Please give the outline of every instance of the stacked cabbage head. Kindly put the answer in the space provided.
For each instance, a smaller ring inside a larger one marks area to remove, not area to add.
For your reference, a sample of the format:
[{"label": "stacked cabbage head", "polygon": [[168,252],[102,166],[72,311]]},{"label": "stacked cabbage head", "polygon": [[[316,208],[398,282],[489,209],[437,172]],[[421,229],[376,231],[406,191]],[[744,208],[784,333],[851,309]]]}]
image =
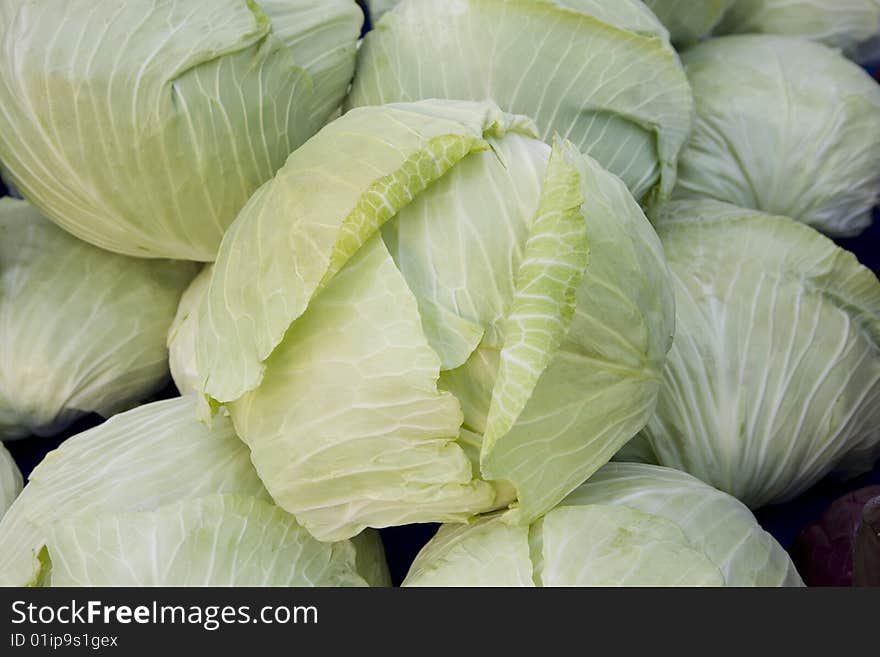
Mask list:
[{"label": "stacked cabbage head", "polygon": [[856,235],[871,223],[872,211],[880,196],[880,87],[865,71],[825,46],[789,37],[759,36],[735,36],[709,40],[685,53],[683,57],[697,107],[697,121],[691,138],[681,157],[678,183],[673,196],[679,199],[709,198],[797,219],[833,236]]},{"label": "stacked cabbage head", "polygon": [[17,189],[54,221],[78,237],[104,248],[129,255],[213,261],[223,233],[255,189],[273,175],[293,149],[315,133],[343,100],[354,70],[355,51],[363,16],[353,0],[4,0],[0,5],[0,160]]},{"label": "stacked cabbage head", "polygon": [[650,8],[669,31],[671,39],[677,44],[684,45],[693,43],[710,34],[716,27],[736,0],[644,0],[645,5]]},{"label": "stacked cabbage head", "polygon": [[358,69],[348,103],[357,106],[435,98],[474,100],[492,99],[505,110],[534,118],[542,138],[549,142],[557,133],[623,179],[636,198],[665,199],[674,184],[677,158],[691,128],[693,103],[686,79],[665,28],[640,0],[405,0],[383,16],[365,38],[359,54]]},{"label": "stacked cabbage head", "polygon": [[196,419],[196,398],[190,396],[146,405],[114,417],[102,425],[70,439],[48,455],[33,472],[26,487],[0,522],[0,585],[105,586],[348,586],[387,585],[388,573],[378,535],[368,531],[352,540],[324,544],[313,539],[291,516],[272,504],[249,460],[248,452],[225,418],[217,418],[210,430]]},{"label": "stacked cabbage head", "polygon": [[880,455],[880,281],[848,252],[810,228],[783,217],[775,217],[711,201],[670,203],[655,219],[672,270],[676,300],[676,336],[667,364],[657,412],[641,436],[627,446],[621,458],[639,458],[682,469],[733,495],[753,508],[794,498],[836,468],[851,473],[869,470]]},{"label": "stacked cabbage head", "polygon": [[846,55],[858,61],[875,61],[880,55],[880,0],[734,0],[733,5],[718,28],[718,33],[761,33],[785,35],[809,39],[843,51]]},{"label": "stacked cabbage head", "polygon": [[168,380],[168,356],[165,337],[182,293],[196,272],[192,263],[137,259],[107,252],[83,242],[64,232],[24,201],[0,198],[0,395],[0,440],[56,434],[82,415],[95,412],[106,417],[144,400]]},{"label": "stacked cabbage head", "polygon": [[427,101],[353,110],[331,124],[294,153],[275,178],[254,196],[226,235],[195,321],[198,378],[213,407],[224,404],[272,498],[322,541],[350,537],[364,528],[428,521],[455,521],[518,501],[508,519],[529,522],[558,502],[604,463],[643,426],[654,409],[661,371],[673,332],[673,299],[659,240],[623,183],[565,141],[551,148],[537,139],[533,123],[488,103]]},{"label": "stacked cabbage head", "polygon": [[560,504],[527,527],[510,525],[497,515],[483,517],[466,526],[443,526],[415,559],[403,586],[741,586],[800,586],[802,582],[784,549],[759,526],[751,512],[735,499],[682,472],[649,465],[616,463],[606,465]]}]

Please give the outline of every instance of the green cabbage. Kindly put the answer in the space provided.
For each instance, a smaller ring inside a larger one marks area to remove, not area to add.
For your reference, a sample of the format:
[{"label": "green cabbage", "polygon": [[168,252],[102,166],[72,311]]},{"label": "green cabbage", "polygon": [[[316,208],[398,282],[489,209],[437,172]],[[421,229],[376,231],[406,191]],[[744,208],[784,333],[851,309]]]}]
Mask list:
[{"label": "green cabbage", "polygon": [[785,37],[761,36],[736,36],[710,40],[686,52],[683,58],[697,105],[697,121],[690,142],[682,154],[674,199],[710,198],[796,219],[833,236],[856,235],[871,223],[871,212],[880,197],[880,88],[863,70],[822,45]]},{"label": "green cabbage", "polygon": [[5,186],[7,191],[8,195],[14,198],[21,198],[21,196],[10,179],[8,175],[5,171],[1,162],[0,164],[0,183]]},{"label": "green cabbage", "polygon": [[39,584],[89,586],[278,585],[384,585],[389,581],[378,537],[372,533],[335,544],[317,542],[287,514],[272,504],[249,460],[248,449],[237,439],[227,418],[217,417],[210,430],[196,419],[196,397],[190,396],[146,405],[114,417],[102,425],[70,439],[48,455],[32,473],[29,482],[0,523],[0,585],[28,585]]},{"label": "green cabbage", "polygon": [[678,44],[688,44],[699,40],[712,32],[736,0],[644,0],[644,2],[667,28],[673,41]]},{"label": "green cabbage", "polygon": [[507,111],[533,117],[545,142],[559,134],[623,179],[638,200],[653,191],[652,198],[665,199],[674,184],[677,158],[692,125],[693,101],[677,55],[670,44],[666,30],[639,0],[425,0],[403,3],[386,15],[364,39],[348,105],[357,106],[435,98],[475,100],[492,99]]},{"label": "green cabbage", "polygon": [[141,260],[110,253],[80,241],[54,225],[24,201],[0,198],[0,392],[0,440],[56,434],[82,415],[95,412],[106,417],[143,400],[165,384],[169,372],[165,336],[183,290],[196,272],[193,264],[158,260]]},{"label": "green cabbage", "polygon": [[676,300],[677,330],[665,371],[657,412],[641,435],[624,449],[621,460],[637,458],[684,470],[756,508],[794,498],[836,468],[854,473],[870,469],[880,455],[880,281],[849,253],[815,231],[799,223],[711,201],[670,203],[655,219],[672,270]]},{"label": "green cabbage", "polygon": [[654,408],[663,363],[672,338],[673,300],[659,240],[624,184],[565,141],[551,148],[536,139],[530,121],[504,113],[491,103],[424,101],[353,110],[334,122],[292,155],[276,177],[254,196],[225,237],[197,318],[197,373],[212,406],[225,405],[265,485],[276,501],[321,540],[339,540],[365,528],[429,521],[455,521],[517,501],[509,515],[527,523],[557,503],[605,462],[644,425]]},{"label": "green cabbage", "polygon": [[4,515],[6,511],[21,491],[23,482],[21,473],[12,457],[5,447],[0,442],[0,519]]},{"label": "green cabbage", "polygon": [[734,0],[733,6],[718,28],[719,33],[762,33],[788,35],[817,41],[838,49],[858,61],[869,61],[880,55],[880,0]]},{"label": "green cabbage", "polygon": [[481,518],[466,526],[443,526],[417,556],[403,586],[802,586],[801,581],[789,557],[770,535],[763,531],[747,508],[737,500],[680,471],[642,464],[616,463],[606,465],[556,507],[528,527],[510,525],[497,515]]},{"label": "green cabbage", "polygon": [[0,5],[0,159],[18,190],[54,221],[77,236],[100,247],[129,255],[212,261],[224,231],[256,188],[275,174],[290,152],[316,132],[342,101],[354,70],[356,43],[364,16],[353,0],[64,0],[4,0]]},{"label": "green cabbage", "polygon": [[50,529],[47,548],[52,560],[51,586],[366,586],[367,582],[357,568],[357,549],[354,542],[319,543],[294,521],[293,517],[270,503],[253,497],[215,496],[180,502],[153,511],[120,513],[61,521]]}]

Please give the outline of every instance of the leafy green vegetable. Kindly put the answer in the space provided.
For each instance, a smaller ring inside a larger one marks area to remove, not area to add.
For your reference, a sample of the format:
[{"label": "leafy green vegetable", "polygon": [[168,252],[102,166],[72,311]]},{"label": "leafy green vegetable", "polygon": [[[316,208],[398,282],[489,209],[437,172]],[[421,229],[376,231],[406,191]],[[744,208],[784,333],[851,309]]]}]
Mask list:
[{"label": "leafy green vegetable", "polygon": [[875,59],[880,53],[880,2],[876,0],[735,0],[731,9],[727,14],[718,29],[719,33],[761,33],[787,35],[813,40],[838,49],[858,61]]},{"label": "leafy green vegetable", "polygon": [[507,111],[533,117],[545,142],[558,133],[624,180],[638,200],[653,192],[652,198],[664,200],[674,185],[677,158],[691,128],[693,101],[677,55],[670,44],[666,30],[639,0],[427,0],[403,3],[385,15],[364,39],[348,104],[353,107],[436,98],[475,100],[492,99]]},{"label": "leafy green vegetable", "polygon": [[225,405],[271,497],[321,540],[341,540],[365,528],[428,521],[455,521],[517,501],[509,516],[526,524],[554,505],[602,465],[643,426],[653,410],[672,331],[673,301],[658,237],[623,184],[565,141],[551,149],[536,139],[529,120],[503,113],[492,103],[425,101],[354,110],[331,124],[291,156],[284,168],[248,204],[225,237],[197,318],[197,372],[212,406]]},{"label": "leafy green vegetable", "polygon": [[880,88],[866,72],[824,46],[792,38],[767,36],[736,36],[710,40],[686,52],[683,58],[697,105],[697,122],[689,143],[681,156],[678,184],[673,195],[677,199],[709,198],[796,219],[833,236],[856,235],[871,223],[871,212],[880,197]]},{"label": "leafy green vegetable", "polygon": [[0,394],[0,439],[7,440],[32,435],[54,435],[82,415],[95,412],[106,417],[140,402],[163,385],[168,377],[168,354],[164,339],[182,292],[196,271],[192,264],[158,260],[141,260],[110,253],[81,242],[48,221],[27,202],[0,198]]},{"label": "leafy green vegetable", "polygon": [[0,7],[0,158],[16,187],[48,217],[77,236],[100,247],[130,255],[211,261],[225,230],[252,193],[282,165],[289,153],[316,132],[343,100],[354,70],[356,43],[364,16],[353,0],[65,0],[4,0]]},{"label": "leafy green vegetable", "polygon": [[810,228],[782,217],[775,217],[711,201],[670,203],[655,219],[672,271],[676,300],[676,336],[666,367],[657,412],[641,435],[624,449],[620,459],[641,458],[686,471],[755,508],[793,498],[836,468],[852,474],[870,469],[880,452],[880,281],[852,255]]},{"label": "leafy green vegetable", "polygon": [[669,31],[673,42],[680,44],[691,44],[710,34],[737,0],[644,0],[645,4],[650,8]]},{"label": "leafy green vegetable", "polygon": [[615,463],[606,465],[555,508],[528,527],[512,526],[498,516],[486,516],[466,526],[443,526],[416,559],[403,585],[410,586],[796,586],[802,583],[785,551],[761,528],[747,508],[733,498],[684,473],[670,469],[641,464]]},{"label": "leafy green vegetable", "polygon": [[272,505],[249,459],[247,448],[237,439],[227,418],[217,417],[210,429],[196,420],[196,397],[190,396],[141,406],[66,441],[33,471],[29,482],[0,523],[0,582],[4,585],[32,585],[39,582],[57,585],[322,585],[388,583],[378,538],[370,535],[335,544],[317,543],[288,515]]}]

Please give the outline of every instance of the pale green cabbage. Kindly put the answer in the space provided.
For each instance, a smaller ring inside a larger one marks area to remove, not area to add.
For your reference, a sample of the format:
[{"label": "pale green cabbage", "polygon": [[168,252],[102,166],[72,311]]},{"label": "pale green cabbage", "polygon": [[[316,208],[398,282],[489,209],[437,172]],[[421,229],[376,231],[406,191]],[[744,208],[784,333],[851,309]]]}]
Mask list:
[{"label": "pale green cabbage", "polygon": [[833,236],[856,235],[871,223],[871,212],[880,197],[880,88],[864,70],[822,45],[787,37],[761,36],[737,36],[712,39],[686,52],[683,57],[697,106],[697,120],[690,142],[681,156],[678,183],[673,195],[675,199],[709,198],[797,219]]},{"label": "pale green cabbage", "polygon": [[344,98],[353,72],[357,40],[364,16],[353,0],[125,0],[4,0],[0,5],[0,159],[18,190],[50,218],[80,238],[107,249],[130,255],[212,261],[225,230],[257,187],[273,176],[290,152],[318,130]]},{"label": "pale green cabbage", "polygon": [[191,396],[153,403],[116,416],[100,426],[67,440],[33,471],[25,488],[0,523],[0,585],[29,585],[40,584],[90,586],[277,585],[387,585],[388,577],[378,536],[368,533],[349,542],[318,543],[285,512],[273,506],[249,459],[248,450],[235,435],[227,418],[216,417],[210,430],[196,419],[196,397]]},{"label": "pale green cabbage", "polygon": [[761,33],[786,35],[810,39],[840,50],[858,61],[872,60],[880,56],[880,0],[734,0],[733,6],[718,28],[718,33]]},{"label": "pale green cabbage", "polygon": [[201,391],[202,383],[199,378],[196,360],[196,342],[198,331],[198,308],[210,282],[213,270],[213,265],[206,265],[182,295],[174,319],[168,332],[167,341],[169,356],[170,373],[175,384],[181,394],[195,393]]},{"label": "pale green cabbage", "polygon": [[653,191],[652,199],[665,199],[674,184],[677,158],[692,125],[693,101],[678,58],[669,41],[667,31],[640,1],[632,0],[424,0],[404,2],[385,15],[365,38],[359,54],[358,67],[348,105],[357,106],[435,98],[495,101],[506,111],[533,117],[545,142],[559,134],[623,179],[638,200]]},{"label": "pale green cabbage", "polygon": [[787,554],[771,536],[762,530],[749,510],[737,500],[680,471],[642,464],[616,463],[606,465],[556,507],[528,527],[510,525],[497,515],[483,517],[466,526],[443,526],[417,556],[403,585],[409,586],[798,586],[803,584]]},{"label": "pale green cabbage", "polygon": [[0,440],[56,434],[82,415],[96,413],[105,417],[138,403],[163,386],[168,378],[168,352],[164,341],[180,297],[196,270],[191,263],[136,259],[107,252],[82,242],[55,226],[25,201],[0,198],[0,392]]},{"label": "pale green cabbage", "polygon": [[226,234],[197,318],[197,371],[212,405],[224,404],[272,498],[321,540],[338,540],[365,528],[429,521],[455,521],[517,501],[509,516],[528,523],[562,499],[605,462],[642,427],[653,410],[663,363],[673,330],[673,302],[659,240],[624,184],[565,141],[550,148],[535,138],[532,124],[487,102],[427,101],[353,110],[331,124],[291,156],[275,178],[256,194]]},{"label": "pale green cabbage", "polygon": [[647,7],[651,9],[669,31],[672,41],[678,44],[689,44],[699,40],[712,32],[736,0],[643,0]]},{"label": "pale green cabbage", "polygon": [[880,281],[848,253],[812,229],[796,222],[710,201],[670,203],[655,219],[674,276],[677,328],[656,413],[644,431],[619,457],[624,460],[639,458],[684,470],[756,508],[796,497],[837,467],[851,473],[870,469],[880,455]]},{"label": "pale green cabbage", "polygon": [[21,473],[11,455],[0,442],[0,519],[4,515],[6,511],[21,491],[23,482]]}]

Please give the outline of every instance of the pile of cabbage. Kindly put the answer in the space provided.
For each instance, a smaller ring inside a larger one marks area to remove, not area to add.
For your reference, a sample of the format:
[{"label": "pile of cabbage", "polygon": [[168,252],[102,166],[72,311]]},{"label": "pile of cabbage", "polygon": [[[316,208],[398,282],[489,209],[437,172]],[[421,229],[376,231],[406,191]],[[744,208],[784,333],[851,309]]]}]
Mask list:
[{"label": "pile of cabbage", "polygon": [[[0,199],[0,440],[0,585],[15,586],[389,586],[392,582],[379,529],[419,523],[442,523],[408,569],[404,586],[800,586],[803,582],[787,552],[759,525],[752,510],[794,498],[827,476],[849,477],[871,470],[880,457],[880,280],[832,238],[855,237],[869,227],[880,195],[880,88],[859,65],[880,52],[880,5],[874,0],[779,2],[772,0],[409,0],[357,3],[350,0],[5,0],[0,6],[0,173],[11,198]],[[35,436],[61,442],[23,479],[12,453]]]}]

